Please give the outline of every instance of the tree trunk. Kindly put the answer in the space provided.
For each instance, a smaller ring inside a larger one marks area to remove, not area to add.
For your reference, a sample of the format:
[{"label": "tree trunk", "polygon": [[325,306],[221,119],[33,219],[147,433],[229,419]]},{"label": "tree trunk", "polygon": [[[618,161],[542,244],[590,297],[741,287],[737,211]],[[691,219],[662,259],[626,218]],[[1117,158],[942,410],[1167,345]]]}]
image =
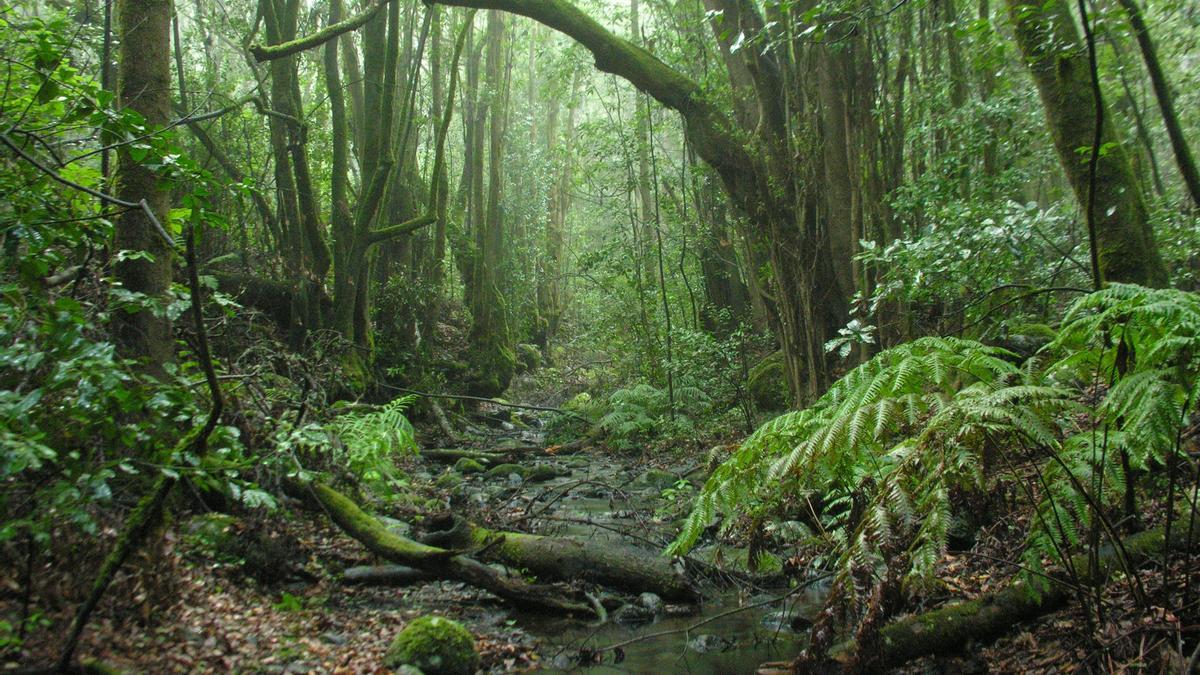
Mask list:
[{"label": "tree trunk", "polygon": [[314,483],[291,486],[292,491],[303,497],[314,498],[334,522],[347,534],[361,543],[370,551],[391,562],[434,574],[440,578],[458,580],[489,591],[517,606],[538,611],[588,616],[594,613],[588,604],[566,598],[561,589],[545,585],[530,585],[518,579],[506,578],[490,568],[455,551],[422,544],[389,532],[378,520],[361,510],[353,501],[327,485]]},{"label": "tree trunk", "polygon": [[651,592],[673,601],[692,602],[698,599],[697,591],[684,576],[677,571],[669,558],[627,546],[601,541],[586,541],[562,537],[550,537],[514,532],[493,531],[453,517],[436,520],[432,525],[434,529],[423,540],[443,548],[464,549],[478,549],[482,558],[520,569],[526,569],[540,577],[568,580],[582,579],[633,592]]},{"label": "tree trunk", "polygon": [[1158,58],[1155,46],[1136,0],[1118,0],[1128,16],[1135,35],[1154,89],[1155,94],[1180,172],[1193,203],[1196,207],[1200,207],[1200,175],[1193,156],[1185,138],[1175,109],[1173,96]]},{"label": "tree trunk", "polygon": [[[1097,104],[1093,96],[1088,59],[1069,9],[1063,2],[1027,5],[1027,0],[1007,0],[1017,41],[1030,69],[1042,100],[1050,133],[1061,164],[1078,201],[1086,209],[1093,188],[1086,154],[1081,161],[1080,148],[1091,149],[1096,128]],[[1124,150],[1106,116],[1101,132],[1101,152],[1097,159],[1094,191],[1097,250],[1102,275],[1107,280],[1163,287],[1167,281],[1167,274],[1151,229],[1141,191]]]},{"label": "tree trunk", "polygon": [[[505,29],[503,13],[493,10],[488,13],[488,25],[485,40],[487,56],[485,77],[490,98],[488,105],[490,116],[488,128],[488,174],[485,209],[481,218],[476,213],[474,237],[475,244],[471,299],[472,324],[469,337],[471,344],[470,362],[472,375],[469,392],[482,396],[497,396],[505,390],[515,371],[516,359],[510,340],[500,274],[504,252],[505,228],[502,209],[504,134],[506,124],[508,91],[505,63]],[[482,176],[477,173],[474,187],[477,196],[476,207],[483,205]],[[478,120],[477,131],[482,139],[483,124]],[[477,165],[481,172],[481,160]]]},{"label": "tree trunk", "polygon": [[[872,662],[878,668],[894,668],[920,656],[954,653],[970,642],[987,641],[1012,630],[1015,625],[1054,610],[1066,603],[1071,596],[1067,585],[1051,580],[1049,588],[1037,596],[1018,582],[1001,590],[984,595],[977,599],[954,604],[898,620],[884,627],[879,641],[882,651]],[[1110,544],[1101,549],[1094,562],[1086,552],[1071,559],[1077,580],[1085,589],[1102,584],[1114,573],[1126,571],[1118,550]],[[1163,528],[1133,535],[1123,540],[1121,550],[1130,557],[1125,563],[1134,568],[1161,557],[1167,544]],[[1190,529],[1181,522],[1171,532],[1170,549],[1187,551]],[[844,643],[831,650],[832,655],[840,660],[855,650],[854,643]]]},{"label": "tree trunk", "polygon": [[[162,129],[170,119],[170,34],[171,0],[123,0],[118,4],[119,56],[119,105],[140,113],[149,129]],[[116,223],[113,246],[116,251],[147,252],[150,259],[133,257],[115,264],[115,276],[126,291],[143,294],[152,302],[166,303],[172,279],[172,254],[169,246],[146,213],[139,209],[124,211]],[[172,358],[174,344],[170,319],[147,309],[134,312],[118,311],[113,313],[114,333],[119,352],[123,356],[142,360],[148,372],[161,375],[163,365]],[[161,224],[169,223],[170,198],[168,189],[161,186],[155,172],[132,158],[127,145],[118,150],[117,196],[128,202],[146,202]]]}]

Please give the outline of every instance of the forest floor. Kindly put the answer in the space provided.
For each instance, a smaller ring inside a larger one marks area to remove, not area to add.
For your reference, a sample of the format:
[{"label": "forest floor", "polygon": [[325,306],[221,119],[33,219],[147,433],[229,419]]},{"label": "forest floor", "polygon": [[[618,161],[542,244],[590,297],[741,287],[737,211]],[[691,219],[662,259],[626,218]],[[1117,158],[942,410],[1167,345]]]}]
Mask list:
[{"label": "forest floor", "polygon": [[[195,672],[340,673],[385,672],[383,656],[392,639],[412,618],[431,613],[458,619],[476,635],[484,671],[575,670],[593,656],[595,648],[670,629],[678,633],[625,646],[621,664],[608,653],[599,672],[752,672],[760,662],[790,658],[801,646],[807,621],[820,607],[820,588],[787,601],[768,602],[779,589],[708,589],[709,599],[701,609],[674,608],[649,623],[612,620],[602,627],[575,620],[537,618],[511,609],[491,595],[457,582],[428,581],[397,587],[345,585],[342,570],[381,562],[315,511],[291,508],[255,520],[219,521],[221,533],[209,529],[210,515],[183,516],[167,525],[156,548],[142,555],[119,579],[87,631],[79,654],[131,672]],[[379,507],[396,518],[389,526],[421,528],[422,512],[434,503],[492,526],[631,541],[652,552],[667,541],[702,477],[693,452],[627,456],[596,448],[576,455],[531,457],[529,462],[560,468],[559,475],[543,483],[514,475],[463,475],[428,459],[407,458],[403,465],[425,505]],[[1195,606],[1196,598],[1178,597],[1187,571],[1175,564],[1165,577],[1160,568],[1142,572],[1139,590],[1127,580],[1114,580],[1102,589],[1102,614],[1084,615],[1076,604],[1014,628],[992,644],[971,646],[960,655],[915,661],[898,673],[1126,671],[1184,671],[1175,640],[1199,628],[1161,607]],[[1009,584],[1019,570],[1006,560],[1020,547],[1030,514],[1019,510],[979,531],[970,550],[947,553],[941,562],[942,589],[907,608],[912,611],[979,596]],[[21,648],[0,651],[2,668],[51,662],[80,591],[88,582],[75,574],[90,565],[46,565],[34,571],[35,596],[23,598],[21,578],[0,578],[0,616],[17,616],[22,602],[48,609]],[[705,560],[736,568],[745,548],[708,546]],[[535,519],[528,518],[531,506],[541,506],[562,485],[571,491]],[[816,551],[776,550],[785,564],[799,565]],[[1163,511],[1159,502],[1143,504],[1148,523]],[[262,547],[278,559],[263,562],[245,548]],[[761,605],[734,617],[723,616],[738,606]],[[227,534],[243,548],[221,551]],[[615,605],[637,605],[635,597],[613,597]],[[484,445],[517,440],[500,432]],[[1174,595],[1163,593],[1164,579],[1173,579]],[[58,542],[59,554],[69,556],[70,542]],[[687,628],[717,618],[700,631]],[[115,526],[100,533],[111,542]]]}]

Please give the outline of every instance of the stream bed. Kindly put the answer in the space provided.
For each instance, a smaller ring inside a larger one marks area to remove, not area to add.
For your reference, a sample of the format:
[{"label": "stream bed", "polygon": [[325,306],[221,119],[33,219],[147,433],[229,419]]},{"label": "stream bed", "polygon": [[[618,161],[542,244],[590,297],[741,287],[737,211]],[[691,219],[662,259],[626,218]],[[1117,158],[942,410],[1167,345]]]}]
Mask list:
[{"label": "stream bed", "polygon": [[[605,593],[599,598],[610,611],[607,622],[576,622],[513,610],[508,615],[515,625],[538,641],[545,672],[642,673],[750,673],[763,662],[793,658],[804,645],[809,618],[819,610],[822,594],[820,586],[789,593],[786,586],[747,589],[741,584],[702,584],[704,599],[699,606],[670,606],[654,596],[631,597]],[[467,475],[455,491],[457,500],[490,515],[500,526],[513,525],[540,534],[604,540],[658,552],[675,533],[675,522],[699,485],[699,475],[683,476],[688,467],[653,468],[634,458],[626,460],[598,452],[560,457],[531,459],[522,466],[545,464],[561,475],[544,482],[525,481],[520,475]],[[620,644],[620,650],[605,649]]]}]

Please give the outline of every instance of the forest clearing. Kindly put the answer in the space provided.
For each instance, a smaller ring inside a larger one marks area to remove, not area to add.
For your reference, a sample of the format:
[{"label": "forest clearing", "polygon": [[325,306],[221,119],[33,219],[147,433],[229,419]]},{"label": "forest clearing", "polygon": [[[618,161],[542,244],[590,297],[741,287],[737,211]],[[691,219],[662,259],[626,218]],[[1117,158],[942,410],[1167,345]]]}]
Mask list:
[{"label": "forest clearing", "polygon": [[1200,122],[1200,4],[1178,0],[0,0],[0,670],[15,673],[761,673],[1200,672],[1200,179],[1194,153]]}]

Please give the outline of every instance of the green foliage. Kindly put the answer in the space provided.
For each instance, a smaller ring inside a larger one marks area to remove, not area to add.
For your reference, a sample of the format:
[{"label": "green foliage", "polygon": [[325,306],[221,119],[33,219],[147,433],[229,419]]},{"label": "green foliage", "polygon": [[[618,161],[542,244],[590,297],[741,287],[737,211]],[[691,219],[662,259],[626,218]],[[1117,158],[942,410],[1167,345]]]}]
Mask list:
[{"label": "green foliage", "polygon": [[[831,558],[844,583],[856,564],[872,570],[885,562],[884,547],[898,541],[906,555],[909,581],[931,581],[950,528],[950,494],[957,490],[986,491],[989,481],[1012,468],[1017,458],[1000,465],[992,458],[1015,447],[1041,473],[1037,521],[1030,530],[1026,562],[1036,570],[1044,557],[1055,559],[1081,541],[1095,514],[1088,500],[1118,505],[1126,487],[1117,450],[1126,451],[1131,467],[1141,470],[1178,452],[1178,433],[1188,422],[1200,370],[1200,298],[1188,292],[1116,285],[1078,300],[1068,311],[1055,340],[1023,366],[1016,366],[1013,353],[973,341],[949,338],[924,338],[889,349],[848,373],[810,407],[783,415],[763,425],[712,475],[697,498],[690,518],[669,551],[678,554],[691,549],[718,511],[759,514],[777,511],[786,499],[815,494],[825,500],[818,536],[833,549]],[[1097,379],[1112,384],[1091,413],[1081,402]]]},{"label": "green foliage", "polygon": [[626,450],[642,447],[653,438],[678,436],[691,434],[696,428],[696,419],[709,411],[710,399],[706,392],[693,385],[681,383],[676,386],[674,420],[671,416],[669,391],[665,388],[661,389],[641,382],[631,388],[615,390],[608,398],[607,411],[600,419],[599,426],[609,434],[611,444],[617,449]]},{"label": "green foliage", "polygon": [[393,481],[398,478],[394,462],[397,457],[418,452],[414,429],[403,412],[417,399],[412,394],[394,399],[375,411],[367,413],[349,413],[337,417],[326,427],[342,441],[345,450],[339,451],[337,461],[355,475],[367,480]]}]

